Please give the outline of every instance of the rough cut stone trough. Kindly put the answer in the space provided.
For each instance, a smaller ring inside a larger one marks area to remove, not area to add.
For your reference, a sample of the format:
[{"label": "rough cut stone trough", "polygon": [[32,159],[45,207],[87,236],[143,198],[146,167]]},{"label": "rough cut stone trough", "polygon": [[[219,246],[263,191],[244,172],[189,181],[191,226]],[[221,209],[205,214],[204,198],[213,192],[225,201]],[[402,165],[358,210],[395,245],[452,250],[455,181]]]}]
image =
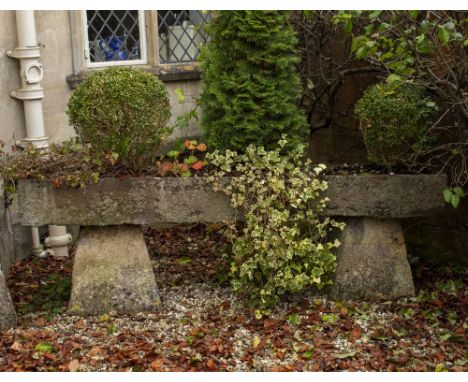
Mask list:
[{"label": "rough cut stone trough", "polygon": [[[28,226],[37,226],[51,224],[88,226],[82,232],[77,248],[73,274],[73,284],[70,309],[76,313],[95,314],[113,310],[127,312],[152,309],[160,303],[155,280],[140,228],[135,226],[171,223],[220,222],[239,218],[231,208],[229,198],[221,192],[214,192],[206,178],[198,177],[187,178],[128,177],[119,179],[107,178],[83,190],[67,187],[56,188],[49,182],[30,180],[19,180],[18,191],[21,224]],[[337,253],[337,268],[334,285],[329,292],[331,297],[342,299],[392,299],[414,294],[414,289],[403,233],[398,219],[435,214],[444,207],[442,193],[446,185],[446,177],[442,175],[331,175],[326,178],[329,185],[326,195],[330,200],[325,213],[345,221],[348,225],[340,235],[342,244]]]}]

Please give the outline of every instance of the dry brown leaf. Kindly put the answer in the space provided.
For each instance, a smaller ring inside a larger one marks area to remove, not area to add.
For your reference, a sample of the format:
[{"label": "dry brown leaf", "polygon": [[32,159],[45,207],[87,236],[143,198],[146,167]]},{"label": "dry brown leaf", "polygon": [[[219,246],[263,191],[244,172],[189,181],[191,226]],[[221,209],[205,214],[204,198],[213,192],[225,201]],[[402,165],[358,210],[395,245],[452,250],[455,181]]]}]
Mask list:
[{"label": "dry brown leaf", "polygon": [[159,371],[163,365],[164,364],[164,360],[160,359],[155,359],[151,364],[151,368],[155,371]]},{"label": "dry brown leaf", "polygon": [[102,348],[99,346],[93,346],[89,352],[88,351],[87,356],[92,357],[93,357],[100,354],[102,352]]},{"label": "dry brown leaf", "polygon": [[354,328],[353,328],[351,332],[351,336],[356,340],[360,338],[361,338],[362,332],[361,334],[361,329],[357,327],[356,327]]},{"label": "dry brown leaf", "polygon": [[75,359],[75,360],[70,361],[68,365],[68,368],[70,372],[75,372],[79,370],[80,366],[80,365],[79,361]]},{"label": "dry brown leaf", "polygon": [[10,349],[14,350],[19,351],[23,349],[22,344],[17,341],[15,341],[10,347]]},{"label": "dry brown leaf", "polygon": [[217,366],[215,362],[211,359],[210,358],[207,362],[207,367],[211,370],[216,370],[217,368]]},{"label": "dry brown leaf", "polygon": [[36,326],[43,327],[47,325],[48,324],[47,320],[43,317],[41,317],[37,319],[33,321],[32,320],[32,324]]}]

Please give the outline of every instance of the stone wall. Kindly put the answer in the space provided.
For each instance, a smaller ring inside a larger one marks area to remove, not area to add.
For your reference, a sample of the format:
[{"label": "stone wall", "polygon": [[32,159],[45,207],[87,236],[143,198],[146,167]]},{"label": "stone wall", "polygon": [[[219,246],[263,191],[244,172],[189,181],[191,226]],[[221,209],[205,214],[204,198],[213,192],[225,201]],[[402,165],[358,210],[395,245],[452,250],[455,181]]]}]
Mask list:
[{"label": "stone wall", "polygon": [[[76,131],[70,126],[65,112],[68,100],[73,90],[67,78],[76,75],[76,70],[73,66],[73,57],[81,52],[74,52],[72,46],[72,32],[70,11],[35,11],[37,38],[41,48],[41,60],[44,70],[43,88],[45,93],[43,102],[45,129],[51,143],[61,142],[74,136]],[[25,137],[25,127],[22,102],[10,97],[11,91],[16,90],[20,87],[19,66],[18,60],[7,57],[6,51],[15,48],[17,44],[16,20],[14,11],[0,11],[0,22],[2,29],[0,36],[0,139],[4,142],[7,150],[11,150],[16,140]],[[194,104],[194,98],[200,93],[201,85],[199,73],[190,67],[186,67],[188,74],[183,75],[171,73],[165,75],[158,75],[167,83],[173,115],[170,122],[174,122],[177,116],[191,110]],[[175,131],[172,137],[199,135],[196,124],[192,123],[189,129],[184,131]],[[186,96],[185,102],[180,104],[175,89],[182,88]]]},{"label": "stone wall", "polygon": [[[69,81],[70,77],[76,77],[77,68],[74,67],[74,56],[81,53],[72,50],[72,24],[70,11],[36,11],[35,16],[37,37],[41,50],[41,60],[44,70],[44,78],[42,83],[44,90],[43,110],[44,114],[45,131],[51,143],[59,143],[76,135],[74,129],[70,126],[65,112],[68,100],[73,92],[73,86],[78,84]],[[4,142],[6,151],[12,151],[17,140],[25,137],[26,132],[22,102],[10,97],[10,93],[21,86],[18,60],[8,57],[6,51],[15,48],[17,44],[17,36],[15,12],[3,10],[0,14],[0,24],[2,28],[0,35],[0,141]],[[200,73],[189,66],[184,66],[185,70],[182,74],[168,70],[154,73],[167,82],[172,113],[171,124],[175,121],[178,116],[192,109],[201,88]],[[15,258],[19,259],[31,254],[31,229],[19,225],[16,202],[14,201],[4,216],[10,216],[10,223],[14,241]],[[189,128],[183,131],[178,130],[173,133],[169,141],[182,136],[197,136],[201,134],[193,121]],[[186,98],[184,103],[178,103],[177,88],[183,89]]]},{"label": "stone wall", "polygon": [[5,198],[3,185],[3,181],[0,177],[0,269],[6,274],[13,263],[15,258],[14,254],[12,230],[8,216],[8,212],[5,206]]}]

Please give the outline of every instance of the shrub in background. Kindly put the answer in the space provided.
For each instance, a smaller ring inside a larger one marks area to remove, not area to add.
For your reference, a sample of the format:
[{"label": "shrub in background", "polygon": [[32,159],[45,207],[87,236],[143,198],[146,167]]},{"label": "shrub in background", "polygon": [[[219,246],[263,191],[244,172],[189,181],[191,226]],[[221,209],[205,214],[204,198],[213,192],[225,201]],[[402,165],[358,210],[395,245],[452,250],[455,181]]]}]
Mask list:
[{"label": "shrub in background", "polygon": [[377,84],[367,89],[363,96],[356,104],[356,112],[360,122],[360,126],[368,153],[369,160],[390,167],[408,160],[411,155],[429,145],[427,134],[431,117],[437,109],[435,102],[425,94],[425,89],[412,83],[398,82]]},{"label": "shrub in background", "polygon": [[244,152],[249,144],[262,145],[267,148],[273,148],[283,134],[287,135],[291,144],[299,142],[306,132],[306,125],[302,110],[297,107],[301,91],[300,81],[294,67],[299,60],[295,50],[296,40],[295,34],[288,22],[289,12],[281,11],[241,11],[221,11],[214,14],[213,20],[207,28],[211,38],[207,47],[202,53],[203,87],[200,104],[203,111],[202,126],[208,146],[221,150],[229,149]]},{"label": "shrub in background", "polygon": [[132,167],[141,167],[154,157],[156,150],[161,143],[170,133],[167,123],[171,115],[170,111],[169,98],[165,85],[158,79],[152,75],[135,69],[120,67],[115,67],[97,71],[78,87],[70,99],[67,112],[70,124],[76,128],[77,132],[84,142],[89,143],[95,152],[111,152],[118,156],[119,161]]}]

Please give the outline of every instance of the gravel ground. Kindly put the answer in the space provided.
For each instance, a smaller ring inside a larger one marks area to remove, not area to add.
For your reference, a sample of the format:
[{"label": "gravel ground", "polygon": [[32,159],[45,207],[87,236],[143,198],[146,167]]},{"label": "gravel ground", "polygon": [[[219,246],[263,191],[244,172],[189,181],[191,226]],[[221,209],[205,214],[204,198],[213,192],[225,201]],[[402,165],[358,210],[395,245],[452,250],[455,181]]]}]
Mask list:
[{"label": "gravel ground", "polygon": [[[19,315],[19,324],[16,329],[0,332],[0,371],[111,371],[318,371],[349,370],[466,371],[467,320],[466,316],[467,298],[466,275],[447,271],[434,270],[425,264],[418,265],[415,274],[419,293],[417,297],[393,302],[376,303],[332,301],[304,296],[296,301],[282,304],[268,317],[256,319],[240,298],[232,294],[229,288],[218,283],[222,260],[215,250],[224,244],[215,227],[192,226],[148,231],[147,240],[163,301],[162,308],[156,312],[119,316],[112,314],[83,318],[67,314],[64,309],[69,289],[72,260],[29,260],[17,265],[10,274],[9,283]],[[56,285],[65,285],[62,290]]]}]

